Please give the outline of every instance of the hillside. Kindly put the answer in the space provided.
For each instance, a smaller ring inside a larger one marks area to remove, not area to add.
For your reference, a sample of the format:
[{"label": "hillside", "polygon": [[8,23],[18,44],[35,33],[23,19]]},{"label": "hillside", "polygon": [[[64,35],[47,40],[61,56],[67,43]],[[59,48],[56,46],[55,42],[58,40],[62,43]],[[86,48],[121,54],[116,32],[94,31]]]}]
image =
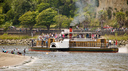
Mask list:
[{"label": "hillside", "polygon": [[97,12],[101,10],[110,10],[112,12],[112,16],[113,16],[115,12],[121,11],[125,12],[128,11],[128,0],[99,0],[99,5],[98,3],[99,6],[97,8]]}]

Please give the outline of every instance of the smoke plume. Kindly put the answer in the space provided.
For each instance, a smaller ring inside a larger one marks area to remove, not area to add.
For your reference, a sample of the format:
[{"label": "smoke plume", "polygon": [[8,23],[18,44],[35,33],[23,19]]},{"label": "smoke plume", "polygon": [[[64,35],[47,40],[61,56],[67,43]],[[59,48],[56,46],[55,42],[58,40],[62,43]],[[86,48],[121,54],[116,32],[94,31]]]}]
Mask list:
[{"label": "smoke plume", "polygon": [[76,14],[75,12],[76,15],[73,20],[70,24],[70,26],[75,26],[77,24],[81,23],[86,20],[85,16],[84,15],[85,12],[91,12],[89,13],[94,12],[95,12],[95,6],[96,8],[95,0],[77,0],[75,3],[77,10]]}]

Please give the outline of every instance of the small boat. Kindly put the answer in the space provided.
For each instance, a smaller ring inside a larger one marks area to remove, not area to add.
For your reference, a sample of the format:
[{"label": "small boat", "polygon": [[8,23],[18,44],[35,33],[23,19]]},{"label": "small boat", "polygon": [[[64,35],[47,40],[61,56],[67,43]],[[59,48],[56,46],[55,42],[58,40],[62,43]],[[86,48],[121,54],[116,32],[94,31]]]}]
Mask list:
[{"label": "small boat", "polygon": [[[50,51],[48,52],[55,51],[59,51],[74,52],[109,52],[114,53],[118,52],[118,47],[114,46],[112,47],[108,46],[106,39],[100,38],[98,38],[94,39],[91,35],[96,32],[70,32],[66,33],[70,36],[67,36],[70,38],[66,38],[60,41],[55,41],[55,39],[53,38],[49,38],[48,40],[48,44],[44,43],[47,41],[43,41],[44,46],[43,44],[43,46],[39,45],[41,46],[35,46],[31,47],[31,49],[29,50],[34,51],[47,51],[45,52]],[[80,38],[74,37],[76,36],[73,36],[77,34],[79,37],[80,35]],[[41,43],[41,41],[37,41],[37,45],[39,43]],[[86,35],[86,38],[84,38],[85,36],[83,35]]]}]

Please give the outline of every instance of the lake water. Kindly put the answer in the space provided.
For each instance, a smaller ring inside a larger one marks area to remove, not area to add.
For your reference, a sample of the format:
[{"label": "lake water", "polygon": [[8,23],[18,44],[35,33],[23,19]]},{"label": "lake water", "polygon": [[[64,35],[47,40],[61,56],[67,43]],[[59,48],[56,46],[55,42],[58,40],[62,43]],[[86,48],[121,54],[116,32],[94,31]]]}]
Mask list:
[{"label": "lake water", "polygon": [[121,48],[119,51],[119,53],[93,53],[77,52],[41,52],[29,51],[28,48],[29,50],[28,46],[16,45],[1,45],[0,47],[0,51],[2,47],[5,47],[6,50],[10,51],[15,48],[17,48],[21,51],[23,51],[24,48],[27,48],[27,51],[26,56],[31,56],[35,59],[32,60],[32,62],[16,67],[10,67],[6,69],[0,69],[0,71],[128,71],[128,50],[125,46],[125,48]]}]

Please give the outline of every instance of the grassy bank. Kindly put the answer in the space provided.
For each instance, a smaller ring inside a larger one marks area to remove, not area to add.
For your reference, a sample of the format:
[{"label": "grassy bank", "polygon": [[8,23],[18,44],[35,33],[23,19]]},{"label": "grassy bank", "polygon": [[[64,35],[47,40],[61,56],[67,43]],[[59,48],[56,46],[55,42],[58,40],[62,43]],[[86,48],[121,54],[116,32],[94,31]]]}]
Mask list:
[{"label": "grassy bank", "polygon": [[[26,35],[14,35],[2,34],[4,35],[0,35],[0,39],[11,39],[9,40],[15,39],[13,40],[18,39],[37,39],[38,35],[36,35],[33,37]],[[128,35],[124,34],[126,35],[122,35],[118,36],[117,34],[113,35],[107,35],[101,36],[104,38],[110,40],[108,39],[113,40],[120,40],[118,41],[123,40],[128,40]]]},{"label": "grassy bank", "polygon": [[12,39],[16,40],[17,39],[31,39],[31,38],[35,39],[39,36],[30,37],[32,36],[24,35],[14,35],[2,34],[4,35],[0,35],[0,39],[8,39],[12,40]]},{"label": "grassy bank", "polygon": [[106,35],[102,37],[106,38],[104,39],[116,40],[120,41],[121,40],[128,40],[128,35],[122,35],[118,36],[112,35]]}]

